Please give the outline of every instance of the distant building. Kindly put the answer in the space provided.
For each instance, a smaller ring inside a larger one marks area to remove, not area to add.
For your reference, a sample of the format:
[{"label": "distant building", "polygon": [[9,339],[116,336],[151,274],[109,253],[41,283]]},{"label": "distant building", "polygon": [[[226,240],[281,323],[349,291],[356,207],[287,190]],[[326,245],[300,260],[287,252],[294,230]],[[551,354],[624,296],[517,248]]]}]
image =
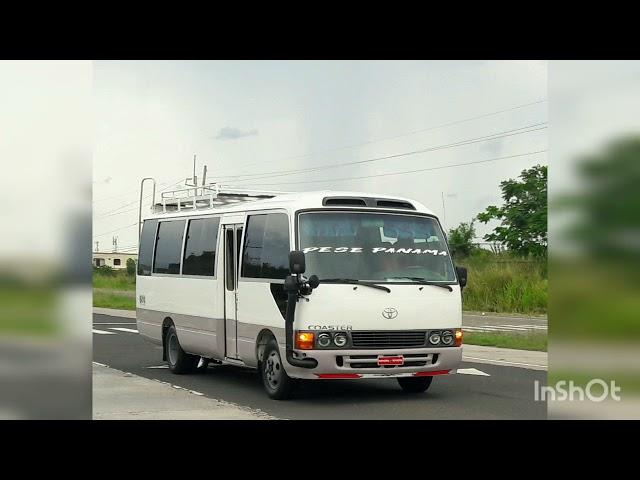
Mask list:
[{"label": "distant building", "polygon": [[114,269],[126,269],[126,265],[127,259],[131,258],[135,260],[137,265],[138,257],[137,253],[106,252],[93,252],[92,257],[92,263],[94,267],[104,266],[108,266]]}]

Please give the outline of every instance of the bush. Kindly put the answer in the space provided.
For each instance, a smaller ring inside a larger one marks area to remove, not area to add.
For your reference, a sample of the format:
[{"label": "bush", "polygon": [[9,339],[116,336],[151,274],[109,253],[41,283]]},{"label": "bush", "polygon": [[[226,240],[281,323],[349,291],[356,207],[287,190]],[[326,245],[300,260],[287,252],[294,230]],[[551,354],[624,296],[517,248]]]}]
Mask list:
[{"label": "bush", "polygon": [[461,258],[469,256],[477,248],[472,244],[475,237],[475,231],[473,220],[468,223],[461,223],[458,227],[451,229],[448,234],[448,241],[452,256],[455,258]]},{"label": "bush", "polygon": [[116,273],[113,268],[107,265],[101,265],[103,266],[94,267],[93,270],[96,273],[100,275],[107,276],[114,276]]},{"label": "bush", "polygon": [[126,270],[128,275],[135,275],[136,273],[136,261],[132,258],[128,258],[126,262]]}]

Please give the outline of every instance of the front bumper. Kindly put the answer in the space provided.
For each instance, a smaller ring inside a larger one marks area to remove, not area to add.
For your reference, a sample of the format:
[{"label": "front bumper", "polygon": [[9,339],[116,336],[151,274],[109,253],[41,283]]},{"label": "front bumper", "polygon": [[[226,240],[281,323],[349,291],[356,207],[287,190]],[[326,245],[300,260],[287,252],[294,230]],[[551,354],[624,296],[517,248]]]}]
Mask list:
[{"label": "front bumper", "polygon": [[[355,349],[335,350],[321,350],[295,351],[319,361],[317,367],[310,369],[301,368],[290,365],[285,361],[286,373],[293,378],[309,379],[388,378],[435,375],[454,373],[462,361],[462,347],[441,347],[439,348],[426,348],[370,350]],[[403,356],[407,365],[399,366],[377,366],[377,356],[399,356]]]}]

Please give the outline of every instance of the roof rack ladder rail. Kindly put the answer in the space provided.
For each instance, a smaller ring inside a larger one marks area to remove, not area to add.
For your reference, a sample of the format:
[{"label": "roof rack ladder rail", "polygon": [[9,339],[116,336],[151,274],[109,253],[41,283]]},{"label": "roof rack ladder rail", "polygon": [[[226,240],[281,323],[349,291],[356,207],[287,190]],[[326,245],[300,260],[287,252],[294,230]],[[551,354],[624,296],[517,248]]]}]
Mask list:
[{"label": "roof rack ladder rail", "polygon": [[142,202],[144,182],[150,179],[153,183],[153,187],[152,196],[151,209],[152,213],[155,207],[156,185],[156,180],[152,177],[146,177],[141,180],[140,189],[139,212],[139,219],[138,223],[139,231],[139,240],[142,230]]}]

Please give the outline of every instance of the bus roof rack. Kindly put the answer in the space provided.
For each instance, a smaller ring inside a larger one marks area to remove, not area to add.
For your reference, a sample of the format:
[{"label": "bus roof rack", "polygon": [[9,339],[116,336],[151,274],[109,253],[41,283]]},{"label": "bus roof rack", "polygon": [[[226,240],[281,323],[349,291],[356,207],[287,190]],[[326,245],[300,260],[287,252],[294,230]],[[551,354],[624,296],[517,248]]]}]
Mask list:
[{"label": "bus roof rack", "polygon": [[152,210],[153,213],[164,213],[178,211],[185,209],[194,210],[218,208],[235,204],[272,198],[278,195],[285,194],[290,192],[255,190],[239,188],[212,183],[204,186],[188,186],[184,188],[162,192],[159,201],[153,203]]}]

